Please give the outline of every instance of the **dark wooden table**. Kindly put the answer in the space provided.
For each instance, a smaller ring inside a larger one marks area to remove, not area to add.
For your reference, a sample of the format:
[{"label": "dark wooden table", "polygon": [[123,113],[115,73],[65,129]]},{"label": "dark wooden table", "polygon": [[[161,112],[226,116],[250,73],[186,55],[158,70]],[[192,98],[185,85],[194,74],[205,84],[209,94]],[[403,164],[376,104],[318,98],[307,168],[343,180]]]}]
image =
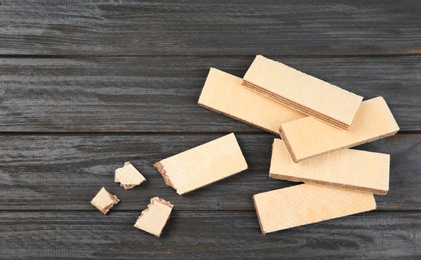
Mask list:
[{"label": "dark wooden table", "polygon": [[[242,0],[237,3],[221,1],[149,1],[113,0],[28,1],[0,0],[0,258],[129,258],[224,258],[312,257],[349,258],[421,257],[421,1],[297,1],[293,4],[287,2]],[[242,77],[256,54],[262,54],[368,98],[384,96],[402,129],[396,136],[364,145],[357,148],[391,154],[390,190],[387,196],[376,196],[378,210],[265,235],[261,234],[251,198],[254,193],[295,185],[289,182],[270,179],[268,173],[273,135],[199,107],[197,101],[210,66]],[[235,132],[249,165],[248,171],[183,196],[165,185],[160,175],[151,165],[155,162],[230,132]],[[133,228],[134,222],[153,196],[160,196],[175,204],[175,209],[160,239]],[[128,192],[113,183],[114,170],[125,161],[131,161],[147,177],[147,182]],[[122,200],[106,217],[88,203],[103,185]]]}]

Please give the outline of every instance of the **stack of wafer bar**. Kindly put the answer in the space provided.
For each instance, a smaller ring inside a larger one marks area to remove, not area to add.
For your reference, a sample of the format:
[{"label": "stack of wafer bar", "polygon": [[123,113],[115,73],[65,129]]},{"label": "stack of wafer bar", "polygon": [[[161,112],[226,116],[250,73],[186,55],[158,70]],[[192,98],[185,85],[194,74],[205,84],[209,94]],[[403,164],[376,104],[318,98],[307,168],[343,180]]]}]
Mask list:
[{"label": "stack of wafer bar", "polygon": [[282,139],[274,138],[269,176],[278,179],[304,183],[296,186],[255,194],[253,198],[261,229],[263,234],[376,209],[376,204],[373,194],[385,195],[389,189],[389,172],[390,156],[386,154],[350,149],[352,147],[396,134],[399,128],[388,106],[382,97],[373,98],[362,102],[362,97],[280,63],[257,55],[243,79],[215,69],[211,69],[199,100],[199,105],[270,132],[279,134]]},{"label": "stack of wafer bar", "polygon": [[280,124],[293,121],[302,118],[306,117],[306,115],[290,108],[278,102],[257,93],[249,89],[242,86],[242,79],[211,67],[198,102],[199,105],[209,109],[254,126],[273,133],[278,134]]}]

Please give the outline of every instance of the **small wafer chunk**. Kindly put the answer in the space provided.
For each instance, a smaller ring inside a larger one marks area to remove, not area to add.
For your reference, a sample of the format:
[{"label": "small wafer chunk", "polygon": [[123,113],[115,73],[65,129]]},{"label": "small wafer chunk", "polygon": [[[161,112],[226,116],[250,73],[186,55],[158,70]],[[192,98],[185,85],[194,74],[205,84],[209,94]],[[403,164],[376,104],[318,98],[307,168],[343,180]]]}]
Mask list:
[{"label": "small wafer chunk", "polygon": [[260,94],[250,89],[246,88],[242,85],[243,80],[240,78],[214,68],[211,68],[201,93],[198,103],[201,106],[254,126],[279,135],[279,128],[280,124],[292,121],[307,116],[274,100]]},{"label": "small wafer chunk", "polygon": [[169,218],[173,208],[173,205],[169,202],[162,199],[158,197],[155,197],[151,199],[147,209],[143,210],[141,214],[138,218],[134,226],[135,227],[158,237],[160,237],[161,233]]},{"label": "small wafer chunk", "polygon": [[255,206],[262,232],[264,234],[290,228],[318,222],[376,209],[376,202],[372,193],[356,191],[317,184],[302,184],[296,186],[260,193],[253,196]]},{"label": "small wafer chunk", "polygon": [[176,189],[177,193],[181,195],[228,177],[247,169],[247,164],[234,134],[232,133],[222,137],[162,160],[154,164],[163,177],[166,184]]},{"label": "small wafer chunk", "polygon": [[97,208],[98,210],[104,214],[108,214],[107,213],[112,207],[120,202],[120,200],[114,195],[110,193],[103,187],[102,188],[97,194],[91,201],[91,204]]},{"label": "small wafer chunk", "polygon": [[115,170],[115,182],[120,182],[120,185],[126,190],[131,189],[135,186],[139,185],[147,179],[129,162],[125,162],[124,166]]}]

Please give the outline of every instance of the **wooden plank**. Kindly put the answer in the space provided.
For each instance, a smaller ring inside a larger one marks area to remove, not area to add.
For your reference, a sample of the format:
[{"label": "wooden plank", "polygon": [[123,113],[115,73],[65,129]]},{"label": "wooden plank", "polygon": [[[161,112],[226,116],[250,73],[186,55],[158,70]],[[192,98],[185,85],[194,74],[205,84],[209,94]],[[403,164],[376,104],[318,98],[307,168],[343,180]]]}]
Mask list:
[{"label": "wooden plank", "polygon": [[296,186],[260,193],[253,196],[254,202],[262,233],[264,234],[323,221],[364,212],[376,209],[376,202],[372,193],[356,191],[324,185],[314,184],[302,184]]},{"label": "wooden plank", "polygon": [[[140,209],[148,204],[150,198],[159,195],[174,204],[180,210],[254,210],[251,198],[254,194],[295,185],[291,182],[268,178],[272,144],[274,135],[264,133],[259,135],[245,134],[235,134],[249,166],[247,171],[182,196],[164,184],[161,176],[152,165],[156,161],[220,137],[220,134],[120,134],[100,135],[96,134],[22,135],[4,134],[0,136],[0,199],[0,210],[80,210],[98,212],[88,203],[102,186],[122,200],[110,213],[124,210],[132,210],[136,212],[130,222],[132,226],[137,217]],[[363,145],[357,149],[375,152],[387,153],[391,155],[390,174],[390,189],[387,196],[375,196],[379,210],[395,209],[400,210],[421,210],[421,165],[419,155],[421,151],[421,134],[399,134],[392,137]],[[129,161],[139,169],[148,180],[133,190],[126,191],[114,183],[114,171],[125,161]]]},{"label": "wooden plank", "polygon": [[[196,104],[210,67],[217,67],[237,76],[243,76],[252,61],[253,57],[165,57],[147,57],[83,58],[55,59],[0,59],[0,80],[2,84],[0,92],[0,127],[2,131],[45,132],[95,132],[99,131],[112,132],[237,132],[256,132],[256,128],[206,110]],[[421,57],[397,57],[341,58],[295,58],[273,57],[282,60],[288,65],[345,88],[369,98],[381,95],[385,98],[401,129],[406,131],[421,130],[421,83],[419,76]],[[165,70],[161,69],[165,63]]]},{"label": "wooden plank", "polygon": [[389,189],[389,178],[390,156],[389,154],[376,153],[359,150],[347,149],[329,153],[298,163],[293,161],[284,143],[281,139],[277,138],[273,141],[271,163],[269,173],[270,177],[283,180],[298,182],[309,182],[330,185],[378,194],[385,195]]},{"label": "wooden plank", "polygon": [[59,55],[243,55],[254,55],[263,51],[268,55],[342,55],[420,54],[421,34],[419,11],[419,2],[415,0],[400,2],[393,1],[347,2],[338,0],[322,1],[303,1],[287,3],[268,0],[258,2],[247,0],[236,2],[199,2],[191,0],[181,2],[177,1],[134,1],[130,0],[112,1],[71,1],[61,2],[36,0],[32,1],[15,0],[2,2],[0,9],[2,41],[0,43],[0,54]]},{"label": "wooden plank", "polygon": [[114,207],[114,205],[118,204],[120,201],[117,197],[109,192],[103,187],[100,190],[91,201],[91,204],[98,209],[101,213],[106,214],[108,213],[110,209]]},{"label": "wooden plank", "polygon": [[198,104],[208,109],[221,113],[225,115],[273,133],[279,134],[279,126],[283,123],[288,122],[305,117],[305,115],[257,93],[242,86],[242,79],[219,70],[211,68],[200,96]]},{"label": "wooden plank", "polygon": [[145,177],[129,162],[125,162],[123,167],[117,168],[115,172],[114,182],[118,183],[126,190],[131,189],[136,186],[141,184],[142,182],[146,181]]},{"label": "wooden plank", "polygon": [[151,199],[147,209],[143,210],[141,214],[138,218],[134,226],[134,227],[138,228],[158,237],[160,237],[163,230],[169,218],[173,208],[172,204],[158,197],[155,197]]},{"label": "wooden plank", "polygon": [[397,133],[399,128],[394,118],[385,101],[382,97],[378,97],[363,102],[355,117],[355,119],[348,131],[341,130],[323,123],[316,119],[311,117],[303,118],[289,123],[281,124],[280,133],[294,161],[297,162],[330,152],[359,145],[365,143],[373,141],[393,135]]},{"label": "wooden plank", "polygon": [[167,185],[175,189],[179,195],[182,195],[246,170],[248,166],[234,133],[232,133],[219,138],[162,160],[154,164],[163,177]]},{"label": "wooden plank", "polygon": [[310,256],[320,258],[375,258],[404,257],[415,258],[420,255],[421,241],[421,215],[420,211],[408,212],[382,212],[376,211],[342,218],[270,234],[263,236],[259,231],[259,225],[254,211],[210,212],[188,212],[174,210],[166,228],[172,232],[164,232],[160,239],[139,231],[131,226],[138,215],[138,211],[128,212],[114,211],[105,217],[95,212],[74,212],[70,211],[56,212],[1,212],[0,217],[0,230],[2,245],[2,257],[7,258],[101,258],[138,259],[161,258],[210,258],[215,259],[224,256],[228,258],[279,258],[280,255],[286,258],[306,258]]},{"label": "wooden plank", "polygon": [[257,55],[244,77],[243,85],[261,94],[299,111],[304,114],[313,116],[325,122],[340,128],[345,129],[349,128],[360,105],[363,97],[342,89],[324,81],[299,71],[282,63]]}]

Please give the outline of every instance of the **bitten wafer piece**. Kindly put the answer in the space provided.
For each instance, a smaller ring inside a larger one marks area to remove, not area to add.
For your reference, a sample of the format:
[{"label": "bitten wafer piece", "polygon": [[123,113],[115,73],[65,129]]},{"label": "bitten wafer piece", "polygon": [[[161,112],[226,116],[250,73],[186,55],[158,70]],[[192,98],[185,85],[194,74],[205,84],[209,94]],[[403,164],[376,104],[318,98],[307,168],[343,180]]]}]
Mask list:
[{"label": "bitten wafer piece", "polygon": [[232,133],[178,154],[155,163],[154,165],[162,175],[167,185],[173,187],[181,195],[235,174],[247,169],[247,164],[234,134]]},{"label": "bitten wafer piece", "polygon": [[242,79],[219,70],[211,68],[200,96],[198,103],[199,105],[227,116],[252,125],[262,129],[279,135],[279,127],[281,123],[289,122],[307,116],[299,112],[280,103],[242,86]]},{"label": "bitten wafer piece", "polygon": [[315,184],[302,184],[296,186],[265,192],[254,195],[253,198],[262,233],[264,234],[290,228],[327,220],[373,210],[377,207],[373,194],[365,192],[356,191],[328,186]]},{"label": "bitten wafer piece", "polygon": [[348,129],[351,124],[361,102],[363,97],[350,92],[278,62],[266,58],[258,54],[244,77],[244,85],[249,88],[284,104],[305,114],[313,116],[339,128]]},{"label": "bitten wafer piece", "polygon": [[138,228],[158,237],[160,237],[161,233],[169,218],[172,210],[173,209],[173,205],[165,200],[158,197],[155,197],[151,199],[147,209],[143,210],[141,214],[138,218],[134,226],[134,227]]},{"label": "bitten wafer piece", "polygon": [[139,185],[146,180],[144,176],[129,162],[125,162],[124,166],[115,170],[115,182],[119,182],[122,187],[126,190],[131,189],[135,186]]},{"label": "bitten wafer piece", "polygon": [[91,204],[97,208],[98,210],[104,214],[108,214],[107,213],[114,205],[118,204],[120,200],[114,195],[110,193],[103,187],[91,201]]},{"label": "bitten wafer piece", "polygon": [[390,155],[386,154],[371,152],[349,149],[345,149],[328,153],[297,163],[293,161],[283,141],[276,138],[273,143],[272,156],[269,176],[273,178],[291,181],[302,182],[311,182],[349,188],[356,190],[365,191],[385,195],[389,189],[389,169]]},{"label": "bitten wafer piece", "polygon": [[281,124],[280,133],[294,161],[296,162],[332,151],[353,147],[358,145],[394,135],[398,132],[399,128],[390,110],[385,101],[382,97],[378,97],[363,102],[360,107],[351,126],[347,132],[328,125],[312,117],[307,117],[283,124]]}]

